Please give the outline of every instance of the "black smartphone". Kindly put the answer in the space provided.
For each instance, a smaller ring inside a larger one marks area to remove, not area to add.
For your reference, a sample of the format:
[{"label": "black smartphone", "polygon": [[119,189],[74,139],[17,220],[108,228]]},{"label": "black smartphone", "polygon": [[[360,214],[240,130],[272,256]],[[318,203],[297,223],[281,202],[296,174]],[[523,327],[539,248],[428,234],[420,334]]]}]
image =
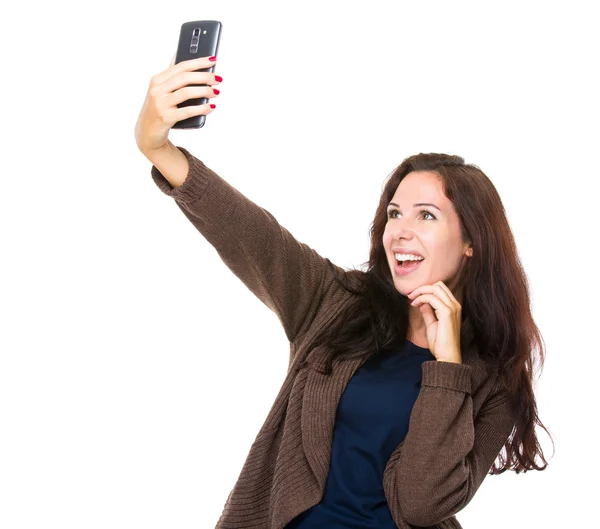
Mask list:
[{"label": "black smartphone", "polygon": [[[222,27],[222,23],[214,20],[204,20],[200,21],[191,21],[182,24],[179,39],[175,60],[175,64],[184,61],[203,57],[216,56],[218,51],[220,38]],[[197,128],[204,127],[206,115],[194,116],[177,122],[171,127],[176,129]],[[183,102],[176,105],[180,108],[192,105],[199,105],[209,103],[209,98],[195,98]],[[200,72],[214,72],[215,66],[203,69],[194,70]],[[203,84],[191,84],[187,86],[208,86]]]}]

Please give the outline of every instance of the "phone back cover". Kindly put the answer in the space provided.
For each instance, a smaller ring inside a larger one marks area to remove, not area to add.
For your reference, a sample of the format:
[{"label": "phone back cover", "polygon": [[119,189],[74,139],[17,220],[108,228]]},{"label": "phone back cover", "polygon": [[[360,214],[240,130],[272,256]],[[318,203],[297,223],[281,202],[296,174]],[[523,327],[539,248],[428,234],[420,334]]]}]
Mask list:
[{"label": "phone back cover", "polygon": [[[201,57],[217,55],[219,45],[222,26],[221,22],[214,20],[201,20],[182,23],[176,55],[175,64],[183,61],[195,59]],[[204,126],[206,115],[195,116],[176,122],[172,128],[199,128]],[[209,98],[194,98],[178,104],[178,108],[186,107],[192,105],[199,105],[208,103]],[[215,68],[214,65],[209,68],[194,70],[200,72],[214,72]],[[187,86],[207,86],[203,84],[191,84]],[[196,41],[197,37],[197,48],[193,48]],[[197,36],[193,34],[195,29]]]}]

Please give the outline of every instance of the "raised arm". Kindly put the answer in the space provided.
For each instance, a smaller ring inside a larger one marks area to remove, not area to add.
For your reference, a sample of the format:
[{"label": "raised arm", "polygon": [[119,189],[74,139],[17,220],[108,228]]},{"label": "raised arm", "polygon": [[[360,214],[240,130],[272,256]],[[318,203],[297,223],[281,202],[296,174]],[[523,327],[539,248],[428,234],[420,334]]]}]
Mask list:
[{"label": "raised arm", "polygon": [[[178,206],[195,227],[214,248],[228,268],[267,306],[276,314],[282,324],[288,340],[292,342],[309,328],[321,308],[326,306],[339,292],[340,287],[335,281],[327,259],[305,244],[296,240],[292,234],[278,222],[272,214],[246,197],[183,147],[177,146],[189,164],[189,172],[180,185],[174,188],[154,164],[151,170],[151,175],[157,186],[167,195],[173,198]],[[346,273],[343,269],[331,263],[340,275]],[[176,183],[177,176],[169,175],[170,179]]]}]

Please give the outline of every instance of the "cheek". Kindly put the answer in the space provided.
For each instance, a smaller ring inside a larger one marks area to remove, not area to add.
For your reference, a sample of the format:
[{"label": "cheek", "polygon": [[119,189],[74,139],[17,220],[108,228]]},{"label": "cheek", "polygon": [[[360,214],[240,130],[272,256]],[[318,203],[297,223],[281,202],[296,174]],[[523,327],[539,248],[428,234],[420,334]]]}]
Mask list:
[{"label": "cheek", "polygon": [[389,246],[390,246],[391,238],[390,234],[388,233],[387,228],[384,232],[382,239],[382,242],[386,251]]}]

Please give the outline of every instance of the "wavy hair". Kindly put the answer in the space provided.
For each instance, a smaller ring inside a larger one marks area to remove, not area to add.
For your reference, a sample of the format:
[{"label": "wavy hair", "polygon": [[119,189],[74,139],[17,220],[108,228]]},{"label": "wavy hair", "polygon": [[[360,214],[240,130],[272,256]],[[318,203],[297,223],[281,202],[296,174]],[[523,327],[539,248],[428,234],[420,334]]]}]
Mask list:
[{"label": "wavy hair", "polygon": [[[545,357],[543,339],[531,313],[529,286],[500,196],[491,181],[476,165],[466,164],[461,156],[433,153],[421,153],[406,158],[387,178],[370,230],[370,259],[360,266],[368,270],[347,270],[341,280],[332,264],[328,262],[338,283],[357,297],[315,340],[313,346],[327,345],[324,374],[331,374],[333,360],[375,356],[383,349],[400,349],[408,337],[408,298],[396,290],[383,244],[383,236],[387,220],[387,208],[403,178],[412,171],[430,171],[440,176],[445,195],[452,202],[459,217],[463,242],[472,244],[474,252],[459,271],[455,295],[461,291],[461,345],[471,340],[476,343],[480,358],[496,373],[512,407],[516,423],[511,436],[505,443],[506,456],[499,454],[500,466],[493,465],[489,474],[499,474],[513,469],[517,474],[529,470],[543,470],[548,466],[534,430],[538,424],[551,436],[539,419],[533,387],[534,365],[537,357],[541,371]],[[539,467],[535,461],[538,454],[545,466]],[[298,368],[311,364],[306,358]]]}]

